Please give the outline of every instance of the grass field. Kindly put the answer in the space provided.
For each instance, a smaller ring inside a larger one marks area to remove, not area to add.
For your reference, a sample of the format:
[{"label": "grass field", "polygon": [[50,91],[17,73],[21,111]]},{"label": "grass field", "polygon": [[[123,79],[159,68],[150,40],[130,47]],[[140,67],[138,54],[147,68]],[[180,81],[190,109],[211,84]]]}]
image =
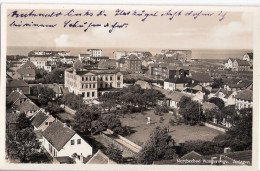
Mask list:
[{"label": "grass field", "polygon": [[[149,139],[150,132],[157,126],[164,126],[168,127],[169,125],[169,133],[176,142],[177,144],[192,140],[211,140],[216,136],[223,133],[221,132],[205,126],[191,126],[183,124],[181,125],[172,126],[169,124],[169,120],[174,118],[171,113],[167,113],[162,116],[165,119],[161,122],[160,123],[160,118],[161,116],[155,115],[153,111],[151,110],[152,111],[147,111],[143,113],[138,113],[125,115],[125,116],[120,118],[121,121],[123,126],[128,126],[132,127],[133,131],[135,131],[134,133],[126,137],[127,138],[132,141],[141,146],[144,146],[145,142]],[[150,125],[146,125],[147,117],[151,117],[151,123]]]}]

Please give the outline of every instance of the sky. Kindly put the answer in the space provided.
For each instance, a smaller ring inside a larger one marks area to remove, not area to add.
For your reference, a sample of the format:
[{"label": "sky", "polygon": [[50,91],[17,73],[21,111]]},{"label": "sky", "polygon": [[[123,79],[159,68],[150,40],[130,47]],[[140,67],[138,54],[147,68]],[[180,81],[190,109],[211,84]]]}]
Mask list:
[{"label": "sky", "polygon": [[[138,13],[144,10],[149,13],[154,13],[158,10],[157,17],[148,17],[145,21],[141,21],[143,17],[131,16],[115,16],[115,10],[105,10],[106,16],[94,16],[100,11],[89,9],[95,14],[91,17],[75,17],[62,16],[55,18],[30,17],[24,18],[7,17],[7,46],[24,46],[47,47],[74,47],[103,48],[145,48],[164,48],[187,49],[253,49],[253,14],[247,11],[239,12],[223,11],[222,14],[227,13],[222,21],[219,21],[221,17],[217,15],[220,11],[203,11],[203,13],[214,13],[211,17],[207,16],[199,16],[196,20],[191,16],[184,15],[191,10],[183,10],[180,16],[176,16],[171,20],[169,20],[170,16],[161,16],[161,14],[166,13],[168,9],[153,8],[153,10],[146,9],[144,5],[143,9],[138,9]],[[85,22],[105,25],[107,23],[111,25],[118,21],[119,25],[127,22],[128,26],[120,29],[116,29],[109,33],[109,29],[104,27],[92,28],[85,32],[83,28],[76,28],[64,27],[64,22],[70,20],[72,24],[78,20],[81,24]],[[21,22],[25,23],[54,24],[58,25],[53,28],[19,27],[12,27],[8,26],[14,21],[17,23]],[[36,10],[35,13],[44,13],[61,12],[65,14],[71,10],[71,8],[64,10]],[[124,5],[121,9],[132,14],[134,10],[128,8]],[[17,13],[28,13],[33,10],[23,10],[19,9]],[[87,10],[74,9],[75,13],[85,13]],[[181,9],[168,8],[175,12],[180,12]],[[14,10],[10,10],[6,13],[10,14]],[[201,10],[194,10],[193,14]]]}]

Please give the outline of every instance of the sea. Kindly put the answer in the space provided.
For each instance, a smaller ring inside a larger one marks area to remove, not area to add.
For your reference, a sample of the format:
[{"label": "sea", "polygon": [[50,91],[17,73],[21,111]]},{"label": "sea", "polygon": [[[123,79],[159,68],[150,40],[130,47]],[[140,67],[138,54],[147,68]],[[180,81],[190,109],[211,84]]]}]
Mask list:
[{"label": "sea", "polygon": [[[183,49],[185,50],[192,50],[192,59],[217,59],[224,60],[230,58],[239,58],[241,59],[245,53],[249,53],[254,51],[251,49],[242,49],[236,50],[230,49],[232,50],[223,49]],[[33,47],[25,46],[27,47],[21,46],[8,46],[7,49],[7,55],[28,55],[28,51],[29,52],[33,50],[46,51],[54,50],[63,51],[70,51],[70,54],[74,56],[78,56],[78,54],[82,54],[86,53],[87,49],[91,49],[94,47]],[[154,55],[161,52],[162,49],[157,49],[153,48],[147,49],[148,48],[143,49],[139,48],[108,48],[96,47],[93,49],[102,49],[102,56],[109,56],[112,60],[113,58],[113,52],[116,51],[148,51],[152,53]],[[176,49],[177,50],[184,50],[182,49]],[[170,48],[170,49],[174,49],[176,48]],[[165,48],[165,49],[169,49],[169,48]]]}]

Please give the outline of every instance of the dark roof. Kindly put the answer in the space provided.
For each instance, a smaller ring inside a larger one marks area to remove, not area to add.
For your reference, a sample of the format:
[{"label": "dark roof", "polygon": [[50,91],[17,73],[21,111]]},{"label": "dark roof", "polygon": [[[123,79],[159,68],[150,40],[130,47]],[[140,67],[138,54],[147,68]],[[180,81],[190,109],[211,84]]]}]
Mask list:
[{"label": "dark roof", "polygon": [[201,159],[202,155],[194,151],[192,151],[188,153],[181,157],[181,159],[185,159],[189,160],[196,159],[194,160],[198,159]]},{"label": "dark roof", "polygon": [[209,73],[207,73],[203,72],[205,73],[192,71],[189,73],[191,74],[191,78],[196,81],[203,83],[208,82],[213,82],[212,78],[210,77]]},{"label": "dark roof", "polygon": [[249,66],[251,65],[247,62],[249,61],[242,60],[238,59],[240,60],[236,60],[238,64],[238,66]]},{"label": "dark roof", "polygon": [[56,120],[43,132],[43,136],[55,147],[59,152],[63,147],[76,133],[76,132],[68,127],[69,126],[64,125],[61,121],[57,120]]},{"label": "dark roof", "polygon": [[11,88],[25,87],[29,87],[29,85],[23,80],[17,80],[16,79],[8,81],[6,87]]},{"label": "dark roof", "polygon": [[128,59],[129,60],[141,60],[135,55],[131,54]]},{"label": "dark roof", "polygon": [[27,101],[23,103],[18,106],[17,107],[17,111],[18,109],[21,113],[31,111],[35,111],[41,108],[39,108],[39,107],[30,100],[27,100]]},{"label": "dark roof", "polygon": [[23,65],[22,64],[21,68],[33,68],[33,69],[37,67],[30,61],[28,61]]},{"label": "dark roof", "polygon": [[41,111],[39,111],[35,116],[32,122],[32,125],[36,127],[37,128],[42,125],[42,123],[50,116],[45,113]]},{"label": "dark roof", "polygon": [[178,83],[191,83],[192,81],[192,79],[188,77],[182,77],[178,78],[180,77],[174,77],[176,78],[166,79],[165,82]]},{"label": "dark roof", "polygon": [[251,60],[252,58],[253,60],[253,53],[247,53],[247,54]]},{"label": "dark roof", "polygon": [[236,99],[240,99],[249,101],[253,101],[253,91],[251,90],[241,90],[243,91],[238,92],[236,96]]},{"label": "dark roof", "polygon": [[241,88],[241,89],[249,87],[252,83],[253,85],[253,82],[249,80],[242,80],[236,79],[240,81],[233,81],[229,83],[228,84],[229,87],[232,88]]},{"label": "dark roof", "polygon": [[239,161],[247,161],[251,162],[248,164],[251,165],[252,163],[252,151],[250,150],[248,150],[246,151],[230,152],[231,153],[223,154],[223,155],[228,157],[234,160]]},{"label": "dark roof", "polygon": [[203,102],[202,106],[203,110],[207,110],[218,109],[218,105],[217,107],[214,103],[204,102]]},{"label": "dark roof", "polygon": [[114,160],[109,159],[109,157],[104,154],[101,150],[98,150],[96,154],[86,163],[89,164],[116,164],[116,162],[112,161]]},{"label": "dark roof", "polygon": [[35,70],[30,68],[21,68],[16,71],[21,75],[30,76],[35,77]]},{"label": "dark roof", "polygon": [[23,93],[16,91],[12,91],[9,95],[6,100],[7,103],[13,102],[13,103],[17,100],[23,98],[21,99],[26,99],[27,98]]}]

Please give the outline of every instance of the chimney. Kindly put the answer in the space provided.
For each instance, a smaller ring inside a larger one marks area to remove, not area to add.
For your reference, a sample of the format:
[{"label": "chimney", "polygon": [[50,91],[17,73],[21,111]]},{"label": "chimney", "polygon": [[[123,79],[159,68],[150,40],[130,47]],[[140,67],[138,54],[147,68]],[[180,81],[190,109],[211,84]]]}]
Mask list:
[{"label": "chimney", "polygon": [[224,147],[224,154],[230,153],[231,152],[231,148],[230,147],[226,147],[225,149]]},{"label": "chimney", "polygon": [[66,123],[63,123],[63,127],[66,127]]},{"label": "chimney", "polygon": [[83,160],[84,158],[81,152],[80,158],[80,162],[83,163]]},{"label": "chimney", "polygon": [[47,112],[45,113],[48,115],[51,113]]},{"label": "chimney", "polygon": [[57,122],[57,118],[55,118],[55,122]]}]

